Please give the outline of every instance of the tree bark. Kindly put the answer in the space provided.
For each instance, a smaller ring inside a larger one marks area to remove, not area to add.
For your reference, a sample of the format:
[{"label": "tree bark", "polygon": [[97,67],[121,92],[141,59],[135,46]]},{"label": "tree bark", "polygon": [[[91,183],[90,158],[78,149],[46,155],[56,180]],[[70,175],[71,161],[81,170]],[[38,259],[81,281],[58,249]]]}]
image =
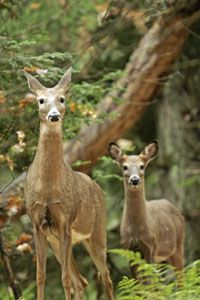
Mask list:
[{"label": "tree bark", "polygon": [[[183,70],[181,75],[174,76],[168,83],[163,92],[162,101],[157,107],[157,121],[158,142],[160,139],[159,157],[160,167],[157,171],[157,182],[152,190],[155,194],[154,197],[159,194],[163,194],[168,199],[174,203],[183,213],[186,223],[186,233],[185,254],[188,263],[200,258],[200,245],[199,241],[200,229],[200,206],[199,195],[200,161],[199,157],[200,149],[199,137],[200,138],[199,124],[200,107],[199,96],[200,91],[199,82],[200,71],[197,65],[195,68]],[[194,47],[194,41],[191,39],[183,56],[189,59],[195,55],[198,57],[199,51],[193,49],[198,47],[199,43]]]},{"label": "tree bark", "polygon": [[[167,75],[172,64],[178,56],[188,35],[188,31],[183,20],[179,19],[168,21],[164,17],[160,17],[158,21],[153,26],[142,39],[137,49],[133,53],[124,71],[124,76],[113,86],[113,92],[104,99],[100,104],[97,109],[98,114],[103,113],[115,112],[116,117],[114,118],[108,116],[103,123],[89,126],[82,128],[79,135],[75,139],[70,141],[65,145],[64,154],[65,160],[72,164],[78,160],[87,161],[79,166],[78,170],[89,173],[92,166],[96,164],[98,158],[105,154],[107,150],[108,143],[121,137],[128,129],[132,128],[137,121],[148,106],[153,103],[154,97],[158,89],[167,78],[166,73]],[[115,99],[118,98],[123,99],[123,104],[117,105]]]}]

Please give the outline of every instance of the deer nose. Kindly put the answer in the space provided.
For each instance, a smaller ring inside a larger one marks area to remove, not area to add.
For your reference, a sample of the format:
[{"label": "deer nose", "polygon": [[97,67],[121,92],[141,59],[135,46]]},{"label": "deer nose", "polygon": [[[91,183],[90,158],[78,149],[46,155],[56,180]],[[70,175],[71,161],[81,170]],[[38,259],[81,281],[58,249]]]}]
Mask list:
[{"label": "deer nose", "polygon": [[52,122],[56,122],[60,120],[60,113],[57,111],[50,111],[50,112],[48,116],[48,120]]},{"label": "deer nose", "polygon": [[60,120],[60,116],[55,114],[56,115],[50,115],[48,118],[48,120],[52,122],[56,122]]},{"label": "deer nose", "polygon": [[139,176],[135,175],[134,175],[130,177],[129,182],[131,185],[136,186],[140,183],[140,179]]}]

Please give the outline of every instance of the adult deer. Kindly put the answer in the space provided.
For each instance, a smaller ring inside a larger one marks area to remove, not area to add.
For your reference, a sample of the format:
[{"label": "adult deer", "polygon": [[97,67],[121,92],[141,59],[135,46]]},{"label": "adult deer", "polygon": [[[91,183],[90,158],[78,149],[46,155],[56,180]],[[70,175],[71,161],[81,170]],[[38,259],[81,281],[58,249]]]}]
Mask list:
[{"label": "adult deer", "polygon": [[[112,158],[117,161],[123,173],[125,193],[125,204],[123,212],[120,230],[121,242],[124,248],[140,252],[143,258],[148,262],[167,262],[173,266],[178,270],[182,270],[184,261],[184,219],[178,209],[167,200],[163,199],[146,201],[145,192],[145,184],[144,180],[145,170],[150,161],[156,157],[158,150],[158,146],[157,142],[152,142],[144,148],[144,150],[138,155],[132,155],[128,156],[123,154],[122,150],[116,143],[110,143],[109,148],[109,153]],[[137,268],[137,264],[131,268],[134,277],[138,279]]]},{"label": "adult deer", "polygon": [[27,210],[31,218],[33,225],[37,262],[37,300],[44,300],[44,289],[46,277],[46,262],[47,240],[51,245],[54,253],[61,265],[62,279],[66,299],[71,299],[71,281],[75,292],[75,299],[80,300],[83,296],[83,289],[86,284],[85,280],[80,274],[76,266],[71,252],[72,245],[82,241],[101,275],[107,294],[108,299],[113,299],[112,284],[106,262],[106,211],[103,197],[103,193],[99,186],[85,174],[73,171],[69,164],[63,162],[63,156],[62,127],[62,122],[65,112],[65,94],[69,87],[71,79],[71,67],[63,76],[57,85],[51,88],[44,87],[38,80],[28,73],[25,72],[30,90],[35,94],[39,106],[40,132],[38,146],[33,162],[28,171],[25,187],[25,195]]}]

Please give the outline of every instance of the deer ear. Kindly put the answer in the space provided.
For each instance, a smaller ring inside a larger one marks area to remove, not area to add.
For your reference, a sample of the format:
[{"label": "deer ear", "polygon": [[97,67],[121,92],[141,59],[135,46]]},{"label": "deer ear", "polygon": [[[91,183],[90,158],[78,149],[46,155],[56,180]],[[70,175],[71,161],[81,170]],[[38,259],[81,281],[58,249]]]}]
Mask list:
[{"label": "deer ear", "polygon": [[116,144],[112,142],[110,143],[109,144],[108,148],[108,152],[110,156],[110,157],[117,161],[119,161],[122,157],[123,156],[122,149]]},{"label": "deer ear", "polygon": [[71,82],[72,68],[71,66],[65,73],[58,83],[55,88],[64,91],[62,92],[66,92],[68,90],[70,82]]},{"label": "deer ear", "polygon": [[158,152],[158,145],[157,141],[153,141],[153,142],[146,146],[142,152],[141,151],[140,156],[144,157],[142,158],[144,159],[148,162],[154,159],[156,156]]},{"label": "deer ear", "polygon": [[24,75],[26,76],[28,83],[28,85],[30,89],[34,94],[38,94],[39,92],[44,90],[45,88],[37,79],[30,74],[25,71],[24,70]]}]

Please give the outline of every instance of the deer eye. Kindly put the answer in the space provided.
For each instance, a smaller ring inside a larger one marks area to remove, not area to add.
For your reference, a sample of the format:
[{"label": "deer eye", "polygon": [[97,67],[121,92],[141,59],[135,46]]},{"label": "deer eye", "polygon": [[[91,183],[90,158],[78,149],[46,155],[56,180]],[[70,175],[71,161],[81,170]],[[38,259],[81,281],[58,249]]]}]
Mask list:
[{"label": "deer eye", "polygon": [[126,171],[128,170],[128,166],[127,165],[123,165],[123,170]]},{"label": "deer eye", "polygon": [[144,170],[144,165],[142,165],[144,164],[140,165],[140,169],[143,170]]},{"label": "deer eye", "polygon": [[39,101],[40,104],[44,104],[45,100],[42,98],[40,98]]},{"label": "deer eye", "polygon": [[60,98],[60,103],[64,103],[65,101],[65,97],[63,96],[61,97]]}]

